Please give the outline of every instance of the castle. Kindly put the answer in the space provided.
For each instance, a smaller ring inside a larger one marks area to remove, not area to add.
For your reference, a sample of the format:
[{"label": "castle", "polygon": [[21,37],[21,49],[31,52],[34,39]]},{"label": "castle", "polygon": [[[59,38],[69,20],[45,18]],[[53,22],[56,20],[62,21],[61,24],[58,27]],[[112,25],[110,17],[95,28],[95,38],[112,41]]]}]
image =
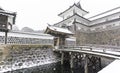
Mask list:
[{"label": "castle", "polygon": [[120,25],[120,20],[119,22],[120,16],[120,7],[115,8],[102,13],[96,15],[88,18],[85,17],[86,14],[89,14],[89,12],[85,10],[81,7],[80,3],[78,2],[77,4],[75,3],[67,9],[61,13],[57,15],[63,18],[63,20],[55,24],[54,25],[54,26],[61,27],[66,27],[73,32],[78,31],[91,32],[96,31],[100,31],[107,30]]},{"label": "castle", "polygon": [[82,8],[80,3],[78,2],[79,3],[75,3],[67,9],[59,14],[57,15],[63,18],[63,20],[53,25],[53,27],[57,27],[67,29],[71,31],[73,33],[74,33],[77,38],[77,40],[76,40],[78,45],[87,44],[94,44],[111,45],[119,45],[120,43],[119,41],[120,39],[119,35],[120,37],[118,30],[119,32],[120,22],[120,7],[115,8],[102,13],[96,15],[89,18],[86,18],[85,15],[90,13]]},{"label": "castle", "polygon": [[[62,42],[57,41],[56,43],[55,40],[56,42],[55,38],[56,40],[56,35],[49,34],[41,33],[42,32],[37,33],[33,32],[32,33],[30,32],[26,32],[16,31],[12,30],[13,25],[15,24],[16,14],[15,12],[11,12],[3,9],[1,7],[0,9],[0,45],[3,44],[20,44],[18,45],[23,44],[29,44],[29,45],[33,44],[36,45],[34,44],[48,45],[57,46],[54,44],[58,43],[57,47],[58,46],[61,45],[63,42],[63,40],[60,41]],[[66,45],[75,45],[75,41],[77,41],[73,38],[67,37],[62,38],[64,37],[61,38],[64,39],[64,42]],[[71,34],[72,36],[72,31],[71,33],[69,30],[65,31],[65,35],[64,32],[63,32],[59,34],[61,35],[64,36]],[[58,33],[57,36],[59,36],[59,35]],[[56,32],[59,33],[59,31]],[[57,39],[60,40],[60,38]],[[64,35],[62,35],[63,33]],[[68,32],[70,33],[67,33]]]},{"label": "castle", "polygon": [[[59,41],[58,45],[64,45],[65,43],[64,39],[62,38],[69,38],[69,36],[73,35],[75,36],[77,40],[76,41],[78,45],[94,44],[109,45],[115,45],[119,46],[120,44],[120,36],[119,32],[120,24],[120,7],[115,8],[102,13],[96,15],[89,18],[86,18],[85,15],[90,13],[82,8],[80,3],[78,2],[79,3],[75,3],[67,9],[59,14],[57,15],[63,18],[63,20],[53,25],[48,26],[45,32],[45,33],[49,34],[56,37],[54,37],[54,42]],[[2,22],[2,24],[0,24],[0,30],[3,31],[7,32],[7,31],[12,29],[12,26],[15,22],[16,14],[13,12],[8,12],[2,9],[0,9],[0,13],[1,17],[0,22]],[[36,38],[36,36],[30,33],[19,32],[9,31],[11,33],[18,34],[18,33],[22,35],[25,34],[27,34],[27,36],[32,35]],[[8,37],[8,42],[11,43],[16,43],[16,40],[14,39],[9,39]],[[0,37],[2,40],[0,41],[3,41],[2,44],[5,40],[7,40],[2,37]],[[71,41],[74,41],[75,44],[75,39],[73,36]],[[2,21],[3,18],[8,21],[4,21],[4,24]],[[26,38],[26,44],[29,43]],[[45,34],[43,34],[42,35],[46,36],[50,36]],[[35,41],[34,41],[30,43],[33,43],[34,45],[34,42],[39,43]],[[7,27],[7,29],[3,29],[3,27]],[[14,40],[14,42],[12,41],[10,40]],[[20,41],[19,41],[17,42],[22,42]],[[6,24],[8,25],[3,25]],[[41,37],[41,33],[40,35]],[[20,38],[19,40],[21,40]],[[55,43],[54,45],[56,45]]]}]

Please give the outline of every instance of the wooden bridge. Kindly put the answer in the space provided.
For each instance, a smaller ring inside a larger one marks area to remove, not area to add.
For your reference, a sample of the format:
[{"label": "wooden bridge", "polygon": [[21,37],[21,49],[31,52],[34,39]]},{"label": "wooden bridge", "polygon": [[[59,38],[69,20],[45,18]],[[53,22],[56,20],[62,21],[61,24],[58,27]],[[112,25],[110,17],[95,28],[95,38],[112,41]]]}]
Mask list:
[{"label": "wooden bridge", "polygon": [[104,46],[99,45],[95,46],[65,46],[58,49],[53,50],[56,51],[58,51],[63,52],[61,51],[65,52],[63,51],[70,52],[77,52],[87,54],[95,55],[108,57],[118,59],[120,59],[120,47],[114,46]]},{"label": "wooden bridge", "polygon": [[65,55],[66,52],[69,53],[70,58],[69,59],[70,63],[70,67],[73,68],[74,66],[74,61],[73,60],[75,59],[76,55],[74,54],[79,53],[79,54],[78,56],[77,54],[78,60],[80,56],[81,60],[84,59],[84,70],[85,68],[84,72],[87,73],[88,73],[88,65],[92,65],[90,64],[91,62],[93,66],[97,66],[95,65],[99,64],[99,70],[101,70],[101,57],[105,57],[110,58],[115,60],[116,59],[120,59],[120,47],[116,46],[112,46],[106,45],[108,46],[102,45],[90,45],[88,46],[63,46],[58,48],[60,49],[54,49],[55,52],[60,52],[61,54],[61,64],[63,64],[65,59],[66,58],[64,58],[66,54]]}]

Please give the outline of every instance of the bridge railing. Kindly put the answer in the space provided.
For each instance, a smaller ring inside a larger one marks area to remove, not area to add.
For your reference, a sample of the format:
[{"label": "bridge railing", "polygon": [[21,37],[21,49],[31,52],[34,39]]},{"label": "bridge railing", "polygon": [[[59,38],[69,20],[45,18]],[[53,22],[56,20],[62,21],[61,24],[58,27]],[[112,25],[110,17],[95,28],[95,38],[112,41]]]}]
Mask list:
[{"label": "bridge railing", "polygon": [[61,49],[74,49],[87,50],[91,50],[93,49],[89,46],[63,46],[65,47]]},{"label": "bridge railing", "polygon": [[101,49],[114,51],[120,51],[120,46],[116,46],[108,45],[102,45],[90,44],[91,45],[86,45],[92,47],[92,48]]},{"label": "bridge railing", "polygon": [[62,49],[75,49],[85,51],[100,52],[107,53],[120,55],[120,47],[114,46],[105,46],[101,45],[97,45],[95,46],[62,46]]}]

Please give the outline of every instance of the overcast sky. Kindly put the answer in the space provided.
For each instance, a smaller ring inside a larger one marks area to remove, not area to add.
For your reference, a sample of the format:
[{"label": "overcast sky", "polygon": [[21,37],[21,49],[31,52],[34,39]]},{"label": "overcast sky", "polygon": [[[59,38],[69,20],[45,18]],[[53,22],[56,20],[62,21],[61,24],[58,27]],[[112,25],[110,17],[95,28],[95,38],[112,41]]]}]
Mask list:
[{"label": "overcast sky", "polygon": [[61,18],[57,16],[57,15],[65,10],[75,3],[79,2],[80,1],[81,3],[82,8],[87,11],[89,11],[89,12],[88,16],[92,16],[94,15],[110,9],[120,6],[120,0],[81,0],[81,1],[79,0],[0,0],[0,7],[4,8],[3,9],[15,12],[17,12],[16,25],[17,26],[21,29],[21,28],[25,27],[29,27],[35,30],[41,30],[46,28],[47,24],[48,23],[52,25],[53,24],[60,21],[61,20],[62,20]]}]

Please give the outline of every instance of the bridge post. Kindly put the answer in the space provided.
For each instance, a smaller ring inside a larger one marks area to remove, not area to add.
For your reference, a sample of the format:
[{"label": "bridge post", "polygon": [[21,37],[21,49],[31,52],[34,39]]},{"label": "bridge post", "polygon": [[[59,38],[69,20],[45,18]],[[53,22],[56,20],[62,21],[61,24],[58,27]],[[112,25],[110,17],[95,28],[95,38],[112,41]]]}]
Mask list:
[{"label": "bridge post", "polygon": [[61,56],[61,63],[63,66],[64,60],[64,53],[62,51]]},{"label": "bridge post", "polygon": [[84,73],[88,73],[88,58],[86,54],[84,54],[85,63],[83,64],[85,64],[84,67]]},{"label": "bridge post", "polygon": [[73,59],[74,59],[72,54],[73,53],[69,52],[70,56],[70,68],[73,68],[74,64],[73,66]]},{"label": "bridge post", "polygon": [[101,66],[101,58],[99,56],[99,69],[103,68]]},{"label": "bridge post", "polygon": [[8,32],[6,30],[5,35],[5,44],[7,44],[7,43],[8,33],[7,35]]},{"label": "bridge post", "polygon": [[82,47],[80,47],[80,50],[82,50]]}]

